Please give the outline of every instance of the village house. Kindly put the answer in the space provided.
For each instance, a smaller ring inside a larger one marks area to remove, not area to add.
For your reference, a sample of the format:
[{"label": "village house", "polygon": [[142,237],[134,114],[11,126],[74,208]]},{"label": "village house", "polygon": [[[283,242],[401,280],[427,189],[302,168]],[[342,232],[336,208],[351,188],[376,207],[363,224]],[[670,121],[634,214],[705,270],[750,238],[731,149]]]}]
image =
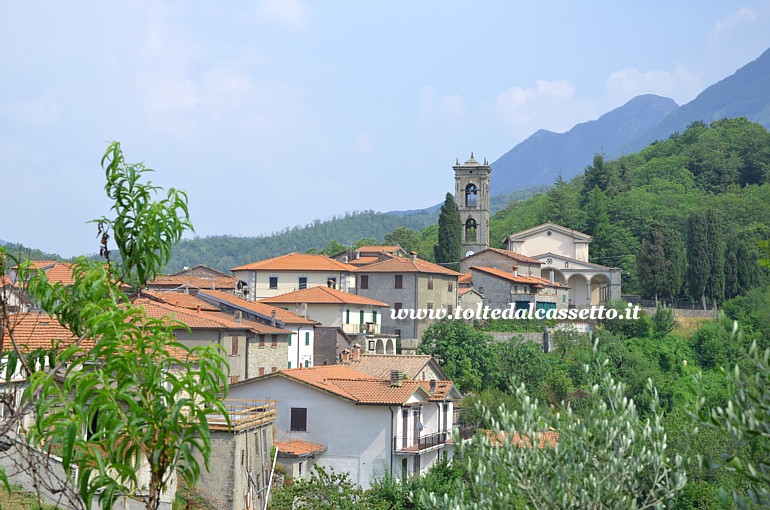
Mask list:
[{"label": "village house", "polygon": [[[283,370],[252,380],[242,381],[231,386],[230,394],[233,398],[250,399],[268,398],[277,400],[276,441],[283,443],[297,441],[314,452],[305,456],[294,456],[296,463],[304,463],[311,454],[316,464],[349,474],[352,481],[363,488],[368,488],[374,477],[389,473],[399,478],[425,472],[438,460],[452,456],[453,403],[461,397],[451,381],[418,381],[403,379],[403,373],[396,371],[387,379],[370,377],[343,365]],[[305,464],[293,473],[307,473],[309,467]]]},{"label": "village house", "polygon": [[[410,309],[435,310],[444,309],[448,314],[452,314],[457,304],[457,291],[458,279],[462,274],[433,263],[418,258],[415,253],[408,258],[396,257],[356,269],[356,294],[387,303],[393,310]],[[428,318],[418,319],[407,318],[403,319],[393,318],[387,313],[382,320],[383,332],[400,336],[402,348],[406,352],[415,351],[424,330],[437,320]]]},{"label": "village house", "polygon": [[586,234],[549,222],[508,236],[504,241],[507,250],[534,258],[543,264],[540,276],[570,287],[568,302],[571,307],[582,307],[621,299],[621,269],[604,266],[589,262],[589,247],[592,237]]},{"label": "village house", "polygon": [[134,299],[134,305],[143,307],[149,317],[179,321],[185,324],[190,330],[181,327],[173,331],[179,342],[190,348],[211,344],[219,344],[226,354],[230,369],[229,375],[231,383],[260,376],[270,372],[274,372],[286,366],[288,362],[288,339],[293,332],[282,328],[243,319],[240,314],[231,315],[218,311],[198,309],[192,310],[171,305],[148,298]]},{"label": "village house", "polygon": [[343,361],[343,365],[369,376],[381,379],[389,378],[392,371],[399,370],[407,379],[420,381],[441,380],[448,380],[446,374],[435,359],[429,355],[409,355],[363,354],[354,347],[351,356]]},{"label": "village house", "polygon": [[243,265],[232,269],[238,280],[245,283],[241,290],[243,297],[249,300],[258,300],[295,291],[318,286],[327,287],[348,292],[354,287],[355,283],[351,274],[355,267],[322,255],[290,253],[273,258]]},{"label": "village house", "polygon": [[534,276],[523,276],[518,274],[515,265],[512,271],[506,271],[491,267],[474,266],[470,268],[473,277],[474,286],[484,298],[484,305],[491,309],[508,310],[512,304],[517,309],[521,308],[528,309],[531,303],[535,304],[535,309],[547,309],[568,308],[567,297],[568,289],[565,285]]},{"label": "village house", "polygon": [[[244,319],[269,324],[275,321],[279,326],[292,332],[288,340],[288,362],[285,368],[295,368],[301,366],[309,367],[314,365],[317,346],[315,340],[318,322],[291,312],[282,308],[255,301],[249,301],[228,293],[217,291],[201,291],[197,294],[198,298],[217,307],[224,312],[233,315],[240,312]],[[336,357],[336,350],[330,354]]]},{"label": "village house", "polygon": [[395,353],[396,339],[395,335],[386,335],[381,332],[382,319],[389,307],[386,303],[358,295],[340,291],[332,288],[318,286],[264,299],[259,302],[287,309],[296,313],[300,313],[318,322],[323,326],[339,328],[347,335],[358,337],[363,344],[367,346],[370,341],[375,351]]}]

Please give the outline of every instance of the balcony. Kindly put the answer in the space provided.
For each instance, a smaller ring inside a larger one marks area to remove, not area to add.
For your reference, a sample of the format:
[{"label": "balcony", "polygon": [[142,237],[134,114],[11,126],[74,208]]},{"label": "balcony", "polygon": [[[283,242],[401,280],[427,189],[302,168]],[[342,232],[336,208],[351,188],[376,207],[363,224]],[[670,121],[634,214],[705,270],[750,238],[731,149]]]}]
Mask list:
[{"label": "balcony", "polygon": [[421,435],[415,440],[408,440],[401,436],[394,437],[394,451],[397,453],[418,453],[447,444],[451,444],[451,433],[447,432],[438,432],[433,434]]},{"label": "balcony", "polygon": [[358,334],[360,333],[368,335],[378,335],[380,332],[380,325],[373,323],[366,323],[362,324],[358,323],[353,323],[349,324],[343,324],[343,332],[350,334]]}]

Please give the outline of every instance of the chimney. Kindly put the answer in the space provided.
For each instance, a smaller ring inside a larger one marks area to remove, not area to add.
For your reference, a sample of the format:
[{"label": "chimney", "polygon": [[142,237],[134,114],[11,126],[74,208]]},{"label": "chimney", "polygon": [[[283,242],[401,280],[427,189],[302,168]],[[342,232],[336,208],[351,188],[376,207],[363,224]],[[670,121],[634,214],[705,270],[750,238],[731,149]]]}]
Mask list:
[{"label": "chimney", "polygon": [[349,261],[348,255],[347,254],[343,256],[343,261],[344,263],[348,263]]},{"label": "chimney", "polygon": [[429,383],[430,390],[430,394],[433,395],[434,394],[436,390],[437,382],[435,379],[431,379]]},{"label": "chimney", "polygon": [[355,259],[358,260],[360,259],[360,253],[361,252],[357,251],[355,253]]},{"label": "chimney", "polygon": [[349,363],[350,361],[350,351],[346,349],[345,348],[342,352],[342,356],[341,361],[343,363]]},{"label": "chimney", "polygon": [[276,312],[277,311],[273,310],[271,312],[271,326],[276,327]]},{"label": "chimney", "polygon": [[415,251],[411,251],[410,254],[410,258],[412,262],[416,261],[417,257],[417,252]]},{"label": "chimney", "polygon": [[240,310],[236,310],[234,313],[234,319],[236,323],[241,323],[242,321],[242,313]]},{"label": "chimney", "polygon": [[518,267],[517,265],[513,265],[512,269],[512,273],[514,277],[518,277]]},{"label": "chimney", "polygon": [[393,387],[401,387],[403,382],[402,375],[401,371],[397,370],[391,370],[390,375],[390,386]]},{"label": "chimney", "polygon": [[196,304],[196,312],[199,313],[201,312],[201,307],[199,303],[197,306]]},{"label": "chimney", "polygon": [[353,345],[352,354],[352,361],[360,361],[361,349],[361,348],[360,344],[356,343]]}]

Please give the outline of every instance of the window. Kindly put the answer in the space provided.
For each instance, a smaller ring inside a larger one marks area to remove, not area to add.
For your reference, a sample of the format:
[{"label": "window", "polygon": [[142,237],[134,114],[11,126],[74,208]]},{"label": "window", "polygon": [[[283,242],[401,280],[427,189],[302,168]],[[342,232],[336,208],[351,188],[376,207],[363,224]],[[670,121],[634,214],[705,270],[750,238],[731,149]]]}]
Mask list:
[{"label": "window", "polygon": [[334,277],[329,277],[327,281],[327,287],[334,289],[336,289],[336,278]]},{"label": "window", "polygon": [[375,324],[377,324],[377,312],[376,310],[372,310],[372,322]]},{"label": "window", "polygon": [[453,282],[450,278],[450,280],[448,280],[447,291],[449,292],[453,292]]},{"label": "window", "polygon": [[272,289],[277,289],[278,287],[278,277],[269,277],[269,288]]},{"label": "window", "polygon": [[346,324],[350,324],[350,309],[346,310],[345,318],[345,322]]},{"label": "window", "polygon": [[288,336],[288,346],[292,346],[292,339],[294,335],[292,334]]},{"label": "window", "polygon": [[288,367],[286,368],[290,369],[292,368],[291,365],[292,365],[290,360],[289,362],[288,360]]},{"label": "window", "polygon": [[433,275],[428,275],[427,280],[427,289],[429,290],[433,290],[434,287],[433,282]]},{"label": "window", "polygon": [[448,315],[453,315],[453,305],[449,304],[447,307]]},{"label": "window", "polygon": [[361,275],[360,278],[360,288],[363,289],[368,289],[369,287],[369,276],[367,275]]},{"label": "window", "polygon": [[258,370],[259,376],[263,376],[265,373],[265,368],[263,367],[259,367],[259,372]]},{"label": "window", "polygon": [[234,384],[238,382],[239,378],[239,376],[235,375],[237,376],[231,376],[230,379],[230,384]]},{"label": "window", "polygon": [[395,312],[397,313],[403,308],[403,304],[399,302],[397,302],[393,304],[393,310],[397,311]]},{"label": "window", "polygon": [[307,408],[291,408],[290,413],[290,431],[307,431]]},{"label": "window", "polygon": [[264,334],[260,334],[259,337],[259,345],[257,345],[261,348],[264,348],[265,346],[265,336]]},{"label": "window", "polygon": [[303,462],[299,462],[298,465],[298,474],[301,478],[302,475],[303,465],[304,464]]},{"label": "window", "polygon": [[466,208],[477,207],[478,201],[478,190],[475,184],[469,183],[465,189],[465,202]]},{"label": "window", "polygon": [[307,287],[307,277],[299,277],[298,282],[298,289],[301,290],[306,289]]},{"label": "window", "polygon": [[271,373],[275,373],[277,371],[277,367],[273,366],[275,367],[271,367]]},{"label": "window", "polygon": [[234,335],[231,339],[231,355],[234,356],[238,356],[239,352],[239,337]]},{"label": "window", "polygon": [[403,275],[395,275],[395,288],[398,289],[402,289],[403,287]]},{"label": "window", "polygon": [[368,349],[370,352],[374,352],[376,348],[375,345],[375,341],[373,340],[369,340],[368,345]]},{"label": "window", "polygon": [[307,368],[309,368],[310,364],[310,361],[309,360],[305,360],[304,365]]},{"label": "window", "polygon": [[278,344],[278,335],[276,334],[272,334],[271,337],[271,348],[277,348]]},{"label": "window", "polygon": [[365,314],[364,310],[360,310],[359,313],[359,324],[363,325],[365,322]]},{"label": "window", "polygon": [[310,334],[309,332],[305,332],[305,345],[308,346],[309,346],[310,342]]}]

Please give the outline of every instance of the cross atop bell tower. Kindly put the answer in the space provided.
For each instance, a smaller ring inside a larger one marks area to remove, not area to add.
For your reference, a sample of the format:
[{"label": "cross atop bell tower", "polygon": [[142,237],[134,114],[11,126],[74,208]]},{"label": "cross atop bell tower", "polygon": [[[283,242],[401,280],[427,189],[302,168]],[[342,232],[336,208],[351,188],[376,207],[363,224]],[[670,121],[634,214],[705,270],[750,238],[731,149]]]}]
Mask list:
[{"label": "cross atop bell tower", "polygon": [[470,159],[461,165],[458,159],[453,167],[455,175],[455,200],[459,210],[462,225],[461,240],[461,256],[464,258],[489,248],[489,223],[490,209],[489,188],[491,168],[485,158],[483,164],[474,159],[473,153],[471,153]]}]

